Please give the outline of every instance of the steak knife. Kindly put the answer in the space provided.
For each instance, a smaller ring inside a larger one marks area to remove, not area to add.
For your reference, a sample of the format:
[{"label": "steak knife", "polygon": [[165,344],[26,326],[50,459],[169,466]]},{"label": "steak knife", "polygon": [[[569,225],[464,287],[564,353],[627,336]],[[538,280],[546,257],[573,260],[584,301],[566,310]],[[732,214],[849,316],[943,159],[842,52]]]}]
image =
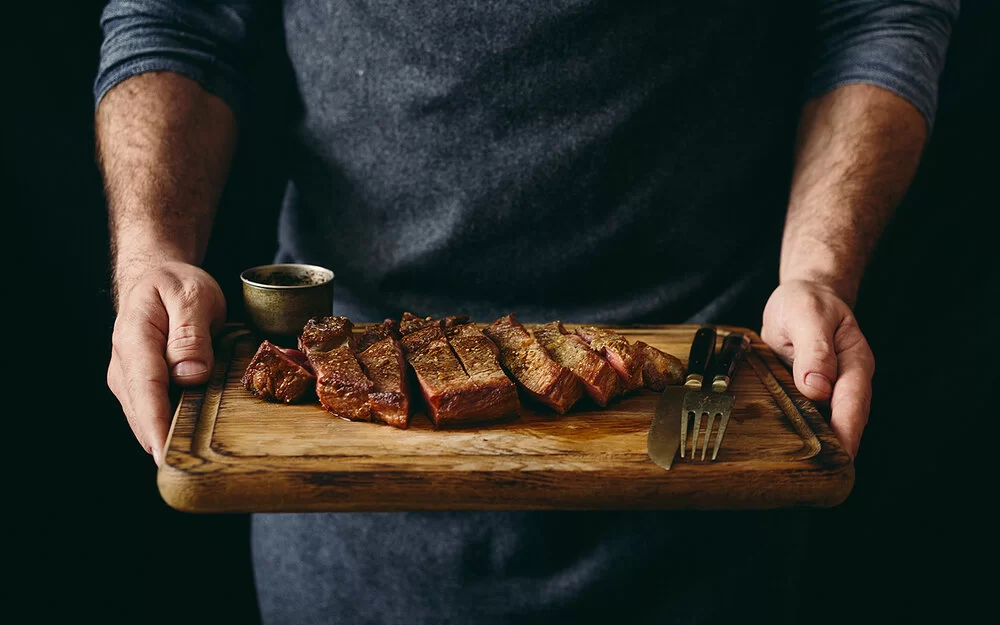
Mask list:
[{"label": "steak knife", "polygon": [[716,332],[713,327],[703,327],[697,331],[691,345],[685,382],[683,386],[674,386],[666,388],[659,399],[647,437],[647,453],[654,462],[665,469],[670,470],[680,445],[681,435],[680,421],[684,396],[689,392],[697,392],[701,390],[704,378],[715,350]]}]

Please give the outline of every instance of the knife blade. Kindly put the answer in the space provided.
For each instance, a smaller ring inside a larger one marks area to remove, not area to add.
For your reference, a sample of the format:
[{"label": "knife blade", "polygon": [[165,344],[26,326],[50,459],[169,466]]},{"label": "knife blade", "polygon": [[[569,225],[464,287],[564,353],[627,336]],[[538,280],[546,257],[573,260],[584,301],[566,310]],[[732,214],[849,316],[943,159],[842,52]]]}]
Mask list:
[{"label": "knife blade", "polygon": [[715,328],[703,327],[696,333],[691,346],[685,383],[681,386],[672,386],[664,390],[657,404],[647,437],[647,452],[653,462],[669,471],[680,446],[682,433],[680,423],[681,409],[686,392],[700,390],[710,361],[715,349],[716,333]]}]

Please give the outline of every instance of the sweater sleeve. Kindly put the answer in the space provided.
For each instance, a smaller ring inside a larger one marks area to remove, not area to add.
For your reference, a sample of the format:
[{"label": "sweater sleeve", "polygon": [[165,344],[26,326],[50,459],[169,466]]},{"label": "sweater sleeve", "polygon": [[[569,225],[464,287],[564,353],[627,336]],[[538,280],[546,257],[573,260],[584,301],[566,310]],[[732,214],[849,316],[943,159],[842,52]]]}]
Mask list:
[{"label": "sweater sleeve", "polygon": [[867,83],[882,87],[909,101],[917,108],[931,128],[937,105],[938,82],[943,67],[952,27],[959,14],[959,0],[818,0],[819,12],[815,59],[808,76],[806,98],[816,97],[847,83]]},{"label": "sweater sleeve", "polygon": [[205,89],[221,98],[239,115],[243,109],[248,75],[254,44],[250,33],[253,12],[252,2],[235,0],[217,2],[202,0],[111,0],[102,13],[101,22],[104,37],[100,52],[99,66],[94,85],[95,105],[115,85],[132,76],[146,72],[161,71],[175,72],[197,81]]}]

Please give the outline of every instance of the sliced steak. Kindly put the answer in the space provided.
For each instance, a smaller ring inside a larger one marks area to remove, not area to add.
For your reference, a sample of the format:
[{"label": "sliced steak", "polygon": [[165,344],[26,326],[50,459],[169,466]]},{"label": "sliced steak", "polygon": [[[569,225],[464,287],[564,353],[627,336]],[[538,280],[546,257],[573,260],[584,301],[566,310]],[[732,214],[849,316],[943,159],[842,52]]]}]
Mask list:
[{"label": "sliced steak", "polygon": [[387,338],[393,338],[397,339],[400,337],[399,330],[399,323],[391,319],[386,319],[381,324],[372,326],[366,330],[356,342],[356,350],[359,354],[371,346]]},{"label": "sliced steak", "polygon": [[367,377],[372,383],[372,389],[369,393],[369,402],[373,419],[404,429],[408,426],[410,403],[406,364],[401,345],[392,335],[372,344],[356,355]]},{"label": "sliced steak", "polygon": [[465,392],[475,394],[475,413],[481,416],[481,420],[488,420],[517,413],[520,407],[516,387],[504,372],[498,360],[499,350],[482,332],[475,323],[463,323],[451,327],[446,333],[450,345],[457,356],[469,378],[470,389]]},{"label": "sliced steak", "polygon": [[532,398],[551,407],[559,413],[564,414],[579,400],[583,393],[582,382],[572,371],[556,362],[549,354],[537,339],[531,336],[521,323],[516,320],[513,313],[500,318],[483,328],[483,332],[499,349],[499,359],[502,366],[518,383],[523,390]]},{"label": "sliced steak", "polygon": [[416,316],[408,312],[404,312],[398,326],[399,332],[404,336],[426,328],[436,326],[446,330],[460,325],[468,323],[469,319],[468,315],[460,315],[448,316],[442,319],[435,319],[429,316],[422,318]]},{"label": "sliced steak", "polygon": [[334,415],[347,419],[359,421],[371,421],[371,410],[369,395],[374,386],[371,380],[367,377],[349,345],[345,344],[328,351],[313,349],[308,354],[309,361],[315,371],[317,380],[316,391],[321,404]]},{"label": "sliced steak", "polygon": [[442,327],[447,330],[457,326],[469,323],[469,319],[468,315],[456,315],[454,316],[447,316],[442,321]]},{"label": "sliced steak", "polygon": [[404,312],[399,323],[399,331],[401,335],[405,336],[429,327],[441,327],[441,322],[430,317],[421,318],[416,316],[409,312]]},{"label": "sliced steak", "polygon": [[636,354],[633,348],[624,336],[616,332],[591,326],[578,327],[576,333],[588,343],[590,347],[602,355],[615,370],[621,379],[624,391],[631,391],[640,388],[643,382],[642,375],[643,358]]},{"label": "sliced steak", "polygon": [[683,382],[685,375],[684,367],[679,359],[641,341],[636,341],[633,346],[637,354],[642,361],[642,372],[643,382],[646,387],[660,392],[665,389],[667,385],[679,384]]},{"label": "sliced steak", "polygon": [[417,381],[428,408],[429,414],[436,427],[449,420],[464,417],[456,408],[460,408],[458,400],[468,381],[468,377],[452,349],[439,325],[435,324],[405,335],[402,340],[405,356],[415,373]]},{"label": "sliced steak", "polygon": [[560,321],[555,321],[538,327],[533,334],[554,360],[577,375],[583,384],[585,392],[600,406],[606,406],[609,400],[619,393],[620,384],[618,376],[614,369],[578,335],[567,332]]},{"label": "sliced steak", "polygon": [[491,346],[487,347],[465,334],[458,337],[459,350],[472,369],[473,375],[469,374],[447,338],[440,322],[435,322],[404,335],[402,342],[407,360],[413,369],[432,420],[436,428],[495,420],[517,412],[518,407],[515,388],[505,376],[501,382],[490,369],[488,360],[491,355],[496,369],[503,376]]},{"label": "sliced steak", "polygon": [[347,419],[361,421],[371,421],[371,410],[368,399],[368,394],[374,386],[365,374],[355,355],[355,342],[352,323],[347,317],[327,316],[311,318],[306,324],[298,340],[299,347],[306,355],[310,364],[316,375],[316,394],[324,408],[335,415]]},{"label": "sliced steak", "polygon": [[260,346],[250,362],[241,380],[243,386],[254,395],[265,400],[288,403],[296,402],[312,396],[316,378],[308,366],[305,355],[296,350],[280,348],[266,340]]},{"label": "sliced steak", "polygon": [[341,346],[353,344],[353,323],[346,317],[332,316],[314,317],[307,322],[298,340],[299,349],[307,355],[313,350],[329,351]]}]

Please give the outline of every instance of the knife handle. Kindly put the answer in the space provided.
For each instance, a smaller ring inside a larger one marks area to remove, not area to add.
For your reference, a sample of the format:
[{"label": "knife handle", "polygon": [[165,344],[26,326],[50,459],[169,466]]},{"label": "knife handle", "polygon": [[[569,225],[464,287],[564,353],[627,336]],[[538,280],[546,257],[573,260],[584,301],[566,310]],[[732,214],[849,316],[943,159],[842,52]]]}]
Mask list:
[{"label": "knife handle", "polygon": [[715,350],[716,334],[715,328],[706,326],[699,329],[696,334],[692,343],[689,358],[685,386],[700,388],[708,371],[709,365]]},{"label": "knife handle", "polygon": [[720,354],[716,364],[712,387],[712,391],[721,392],[727,389],[738,362],[750,349],[750,340],[747,335],[740,333],[731,333],[724,340]]}]

